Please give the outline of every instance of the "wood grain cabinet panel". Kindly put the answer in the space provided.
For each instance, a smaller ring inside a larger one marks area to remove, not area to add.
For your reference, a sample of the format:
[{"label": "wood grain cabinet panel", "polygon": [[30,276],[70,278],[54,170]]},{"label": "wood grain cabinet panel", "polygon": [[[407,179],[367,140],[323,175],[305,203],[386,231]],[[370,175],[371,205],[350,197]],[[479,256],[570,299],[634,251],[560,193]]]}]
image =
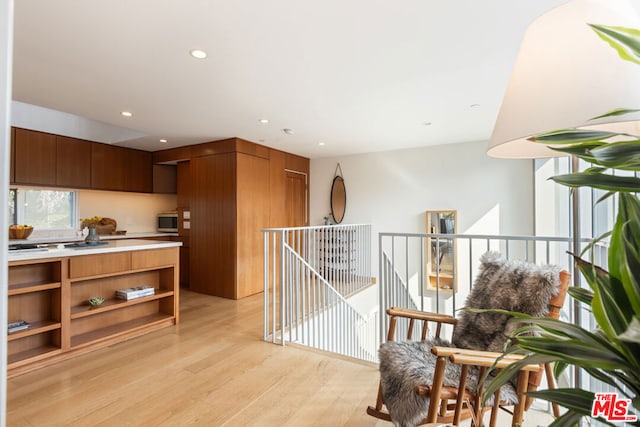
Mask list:
[{"label": "wood grain cabinet panel", "polygon": [[175,194],[177,191],[177,165],[174,165],[153,164],[153,192],[156,193]]},{"label": "wood grain cabinet panel", "polygon": [[56,165],[56,136],[52,134],[18,128],[15,128],[15,183],[20,184],[29,184],[49,186],[55,186],[57,170]]},{"label": "wood grain cabinet panel", "polygon": [[153,184],[152,153],[146,151],[123,148],[123,154],[125,159],[124,168],[124,190],[132,192],[142,192],[149,193],[153,192]]},{"label": "wood grain cabinet panel", "polygon": [[115,147],[107,144],[93,143],[91,149],[92,149],[91,160],[91,187],[94,189],[106,190],[125,191],[125,175],[124,171],[125,163],[125,151],[120,147]]},{"label": "wood grain cabinet panel", "polygon": [[57,168],[56,181],[56,186],[75,188],[91,188],[91,142],[69,137],[56,136],[56,146],[57,150],[56,157]]},{"label": "wood grain cabinet panel", "polygon": [[235,285],[236,257],[236,198],[235,152],[193,158],[190,163],[192,177],[191,208],[191,228],[196,231],[190,235],[190,290],[228,298],[236,298]]}]

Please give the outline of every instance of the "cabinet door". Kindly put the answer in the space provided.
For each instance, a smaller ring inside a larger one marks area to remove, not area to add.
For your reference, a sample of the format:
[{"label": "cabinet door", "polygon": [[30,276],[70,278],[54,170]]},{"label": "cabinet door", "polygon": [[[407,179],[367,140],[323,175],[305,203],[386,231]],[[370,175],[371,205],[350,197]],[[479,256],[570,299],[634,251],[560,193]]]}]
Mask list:
[{"label": "cabinet door", "polygon": [[152,153],[146,151],[131,149],[125,149],[124,179],[125,191],[151,193],[153,189]]},{"label": "cabinet door", "polygon": [[91,185],[91,142],[68,137],[57,136],[57,175],[56,184],[61,187],[82,188],[89,188]]},{"label": "cabinet door", "polygon": [[236,245],[237,249],[236,298],[242,298],[263,291],[264,257],[264,238],[261,230],[269,226],[270,193],[269,186],[269,160],[259,157],[241,153],[237,153],[237,178],[236,201],[237,230]]},{"label": "cabinet door", "polygon": [[19,184],[33,184],[51,186],[56,186],[56,136],[52,134],[16,128],[15,133],[15,182]]},{"label": "cabinet door", "polygon": [[193,232],[190,237],[190,289],[199,292],[227,298],[236,298],[236,184],[235,153],[226,153],[193,158],[190,165],[192,174],[191,225]]},{"label": "cabinet door", "polygon": [[93,143],[91,149],[91,187],[95,189],[121,191],[125,191],[125,175],[124,171],[125,159],[125,152],[123,148],[99,143]]},{"label": "cabinet door", "polygon": [[153,164],[153,193],[162,193],[175,194],[177,191],[177,167],[174,165]]}]

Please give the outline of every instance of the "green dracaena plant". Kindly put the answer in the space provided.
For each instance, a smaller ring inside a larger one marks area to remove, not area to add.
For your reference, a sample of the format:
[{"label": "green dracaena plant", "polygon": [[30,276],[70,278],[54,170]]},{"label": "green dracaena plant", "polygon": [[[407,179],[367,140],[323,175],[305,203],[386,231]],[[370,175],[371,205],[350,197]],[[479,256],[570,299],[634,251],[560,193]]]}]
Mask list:
[{"label": "green dracaena plant", "polygon": [[[533,141],[546,144],[555,150],[581,158],[591,163],[592,167],[582,172],[556,176],[552,178],[556,183],[572,188],[589,187],[606,191],[605,195],[597,202],[617,194],[618,212],[613,228],[598,239],[609,237],[608,272],[574,254],[577,269],[583,276],[590,288],[569,288],[570,296],[587,306],[592,313],[597,325],[592,331],[564,321],[545,318],[532,318],[513,312],[514,321],[527,320],[513,335],[506,353],[525,353],[525,358],[500,372],[485,391],[485,396],[489,396],[500,386],[513,377],[521,366],[532,363],[553,363],[556,378],[569,366],[578,366],[593,377],[613,387],[621,397],[631,401],[631,413],[640,414],[640,201],[637,196],[640,191],[640,177],[611,174],[610,170],[640,171],[640,136],[613,132],[576,129],[564,129],[550,132],[532,137]],[[574,426],[584,417],[591,417],[595,393],[573,387],[534,391],[527,395],[561,405],[567,409],[551,426]],[[596,34],[617,51],[622,59],[640,64],[640,30],[618,27],[591,25]],[[640,110],[621,107],[593,119],[630,114]],[[599,416],[599,421],[611,424]],[[640,425],[637,420],[633,425]]]}]

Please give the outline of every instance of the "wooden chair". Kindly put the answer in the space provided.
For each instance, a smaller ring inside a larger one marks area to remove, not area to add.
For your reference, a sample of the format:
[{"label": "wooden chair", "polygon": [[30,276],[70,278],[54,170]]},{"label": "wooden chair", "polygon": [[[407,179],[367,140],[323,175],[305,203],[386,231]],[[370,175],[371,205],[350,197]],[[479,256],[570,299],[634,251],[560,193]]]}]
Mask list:
[{"label": "wooden chair", "polygon": [[[534,400],[525,396],[524,392],[535,391],[539,385],[544,370],[549,387],[556,387],[550,366],[529,365],[519,372],[516,384],[517,403],[500,401],[500,390],[495,393],[494,400],[500,404],[484,408],[480,399],[484,389],[480,383],[474,393],[466,387],[468,372],[473,367],[479,369],[479,379],[491,367],[502,354],[500,353],[475,350],[468,350],[452,347],[433,346],[430,351],[436,356],[436,361],[432,384],[419,385],[415,387],[415,394],[430,399],[427,415],[420,424],[433,423],[451,423],[458,426],[460,421],[471,418],[473,426],[481,426],[484,413],[491,410],[490,427],[496,426],[498,408],[504,409],[512,414],[512,427],[521,424],[525,412]],[[426,340],[429,324],[435,324],[434,336],[440,338],[443,325],[456,325],[457,319],[452,316],[394,307],[388,309],[387,313],[390,317],[387,340],[392,342],[395,338],[397,321],[401,318],[409,319],[407,340],[411,340],[417,322],[422,322],[422,331],[421,340]],[[550,300],[548,317],[557,319],[563,306],[570,280],[570,274],[563,270],[560,274],[560,284],[558,294]],[[384,406],[382,384],[380,384],[376,404],[367,408],[367,414],[383,420],[392,421],[391,416]],[[444,386],[445,368],[448,363],[461,364],[461,372],[458,387]],[[496,368],[501,369],[523,356],[510,354],[506,356],[497,363]],[[559,416],[559,409],[555,404],[553,408],[554,416]],[[506,406],[513,406],[513,411],[506,410]]]}]

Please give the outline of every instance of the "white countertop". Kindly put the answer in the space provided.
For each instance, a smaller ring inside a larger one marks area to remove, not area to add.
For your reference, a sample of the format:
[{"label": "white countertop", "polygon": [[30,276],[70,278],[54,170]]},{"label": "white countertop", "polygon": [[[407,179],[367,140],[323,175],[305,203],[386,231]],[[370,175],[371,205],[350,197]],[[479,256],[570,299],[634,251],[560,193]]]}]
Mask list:
[{"label": "white countertop", "polygon": [[[88,255],[128,251],[155,249],[160,249],[170,247],[182,246],[182,242],[152,240],[134,239],[131,238],[127,239],[108,241],[106,245],[100,245],[93,247],[89,246],[80,248],[67,248],[62,245],[50,245],[46,250],[32,251],[8,251],[8,261],[22,261],[40,259],[64,257]],[[33,243],[33,241],[26,240],[23,242]],[[11,241],[15,243],[20,241]]]},{"label": "white countertop", "polygon": [[[84,237],[72,236],[68,236],[66,237],[49,237],[21,239],[9,240],[9,244],[39,244],[62,243],[80,242],[84,241]],[[126,239],[142,239],[152,237],[179,237],[178,233],[141,232],[131,233],[120,235],[99,235],[101,240]]]}]

